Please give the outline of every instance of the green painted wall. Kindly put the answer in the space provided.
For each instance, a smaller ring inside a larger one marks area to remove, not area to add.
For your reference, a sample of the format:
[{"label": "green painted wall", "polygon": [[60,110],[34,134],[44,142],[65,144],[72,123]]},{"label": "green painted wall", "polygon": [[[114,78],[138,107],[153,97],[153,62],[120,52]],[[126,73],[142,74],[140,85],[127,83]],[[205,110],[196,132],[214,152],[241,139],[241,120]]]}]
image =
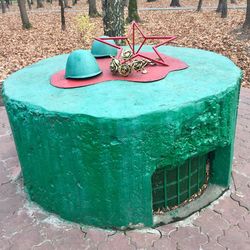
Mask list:
[{"label": "green painted wall", "polygon": [[123,81],[112,81],[83,88],[73,89],[58,89],[49,84],[50,75],[65,67],[67,55],[57,56],[40,62],[15,73],[5,81],[3,95],[12,128],[23,173],[25,185],[31,199],[35,201],[48,210],[56,213],[67,220],[104,227],[117,227],[140,223],[148,226],[152,225],[151,175],[157,167],[180,164],[192,156],[220,149],[220,154],[214,153],[211,182],[228,187],[231,161],[220,160],[223,154],[225,159],[231,159],[235,127],[241,72],[229,59],[211,52],[185,48],[163,47],[161,51],[185,61],[190,67],[185,70],[171,73],[161,81],[143,84]]}]

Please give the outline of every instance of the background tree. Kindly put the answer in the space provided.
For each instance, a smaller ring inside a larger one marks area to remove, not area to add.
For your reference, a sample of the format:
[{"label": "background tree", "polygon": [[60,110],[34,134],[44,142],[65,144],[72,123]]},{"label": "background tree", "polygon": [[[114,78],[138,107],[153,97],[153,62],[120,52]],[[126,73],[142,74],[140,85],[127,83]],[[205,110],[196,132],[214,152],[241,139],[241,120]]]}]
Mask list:
[{"label": "background tree", "polygon": [[63,31],[66,30],[66,25],[64,11],[65,7],[64,4],[65,4],[63,0],[59,0],[59,3],[61,11],[61,28]]},{"label": "background tree", "polygon": [[200,12],[202,7],[203,0],[200,0],[198,1],[197,12]]},{"label": "background tree", "polygon": [[173,7],[181,7],[179,0],[171,0],[170,6]]},{"label": "background tree", "polygon": [[247,8],[245,21],[243,27],[249,29],[250,29],[250,0],[247,0]]},{"label": "background tree", "polygon": [[20,14],[22,22],[22,25],[24,29],[28,29],[32,27],[28,17],[25,3],[25,0],[17,0],[19,9],[20,10]]},{"label": "background tree", "polygon": [[4,0],[1,0],[1,3],[2,13],[5,13],[6,11],[6,6]]},{"label": "background tree", "polygon": [[37,0],[37,8],[43,8],[44,7],[42,1],[43,0]]},{"label": "background tree", "polygon": [[[64,4],[64,8],[71,8],[69,5],[68,0],[63,0]],[[60,5],[60,4],[59,3],[59,5]]]},{"label": "background tree", "polygon": [[96,17],[100,16],[100,15],[97,10],[96,4],[96,0],[88,0],[89,6],[89,16],[92,17]]},{"label": "background tree", "polygon": [[222,10],[222,1],[224,0],[220,0],[218,1],[218,5],[216,11],[216,12],[220,13]]},{"label": "background tree", "polygon": [[124,33],[124,1],[122,0],[102,0],[103,20],[104,31],[104,35],[111,36],[122,36]]},{"label": "background tree", "polygon": [[128,16],[126,20],[129,24],[130,23],[133,21],[139,22],[140,20],[138,13],[137,0],[129,0],[128,12]]},{"label": "background tree", "polygon": [[226,18],[227,16],[228,9],[227,6],[227,0],[222,0],[222,4],[221,15],[222,18]]},{"label": "background tree", "polygon": [[30,11],[32,9],[31,2],[30,0],[27,0],[27,3]]},{"label": "background tree", "polygon": [[125,8],[126,6],[127,8],[129,0],[123,0]]}]

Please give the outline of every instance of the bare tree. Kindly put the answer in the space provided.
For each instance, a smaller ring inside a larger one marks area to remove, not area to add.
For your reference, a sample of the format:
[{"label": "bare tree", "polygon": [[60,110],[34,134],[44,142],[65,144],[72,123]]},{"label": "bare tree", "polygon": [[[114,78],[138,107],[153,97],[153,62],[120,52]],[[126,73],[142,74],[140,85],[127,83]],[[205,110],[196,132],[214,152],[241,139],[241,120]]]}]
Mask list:
[{"label": "bare tree", "polygon": [[28,17],[25,3],[25,0],[17,0],[19,9],[20,10],[20,14],[22,22],[22,25],[24,29],[28,29],[32,27]]},{"label": "bare tree", "polygon": [[216,11],[217,13],[221,13],[221,18],[225,18],[227,17],[228,9],[227,4],[227,0],[219,0],[218,3],[218,5]]},{"label": "bare tree", "polygon": [[250,29],[250,0],[247,0],[247,5],[246,16],[245,21],[243,27],[249,29]]},{"label": "bare tree", "polygon": [[170,6],[173,7],[181,7],[179,0],[171,0]]},{"label": "bare tree", "polygon": [[128,4],[129,0],[123,0],[125,8],[126,7],[128,7]]},{"label": "bare tree", "polygon": [[222,7],[221,14],[221,18],[226,18],[227,16],[228,11],[227,4],[227,0],[222,0]]},{"label": "bare tree", "polygon": [[133,21],[139,22],[140,20],[138,12],[137,1],[138,0],[129,0],[128,12],[128,16],[126,20],[129,23]]},{"label": "bare tree", "polygon": [[222,1],[224,0],[220,0],[218,1],[218,5],[216,11],[216,12],[220,13],[222,10]]},{"label": "bare tree", "polygon": [[1,3],[2,13],[6,13],[6,6],[4,2],[4,0],[1,0]]},{"label": "bare tree", "polygon": [[64,2],[64,8],[71,8],[69,5],[68,0],[63,0]]},{"label": "bare tree", "polygon": [[104,30],[104,34],[108,36],[122,36],[124,33],[124,24],[125,26],[124,19],[124,1],[122,0],[102,0],[103,20]]},{"label": "bare tree", "polygon": [[42,1],[43,0],[37,0],[37,8],[43,8],[44,7]]},{"label": "bare tree", "polygon": [[30,11],[32,8],[30,0],[27,0],[27,3]]},{"label": "bare tree", "polygon": [[64,5],[64,1],[63,0],[59,0],[59,2],[61,10],[61,28],[63,31],[66,30],[66,25],[64,12],[65,6]]},{"label": "bare tree", "polygon": [[197,12],[200,12],[202,8],[203,0],[200,0],[198,1]]},{"label": "bare tree", "polygon": [[96,4],[96,0],[88,0],[89,4],[89,16],[92,17],[96,17],[100,16],[100,15],[97,10]]}]

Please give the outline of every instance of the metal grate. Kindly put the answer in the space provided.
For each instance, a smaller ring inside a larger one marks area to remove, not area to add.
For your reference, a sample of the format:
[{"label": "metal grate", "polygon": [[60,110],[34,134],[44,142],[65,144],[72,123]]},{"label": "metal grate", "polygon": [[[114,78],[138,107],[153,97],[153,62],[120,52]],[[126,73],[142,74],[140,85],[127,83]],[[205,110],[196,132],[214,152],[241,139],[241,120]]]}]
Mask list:
[{"label": "metal grate", "polygon": [[202,187],[206,182],[207,178],[207,166],[208,154],[189,159],[183,165],[175,167],[164,167],[156,170],[152,177],[152,188],[153,206],[153,210],[156,211],[160,209],[163,210],[169,210],[177,206],[190,199],[192,195],[199,192]]}]

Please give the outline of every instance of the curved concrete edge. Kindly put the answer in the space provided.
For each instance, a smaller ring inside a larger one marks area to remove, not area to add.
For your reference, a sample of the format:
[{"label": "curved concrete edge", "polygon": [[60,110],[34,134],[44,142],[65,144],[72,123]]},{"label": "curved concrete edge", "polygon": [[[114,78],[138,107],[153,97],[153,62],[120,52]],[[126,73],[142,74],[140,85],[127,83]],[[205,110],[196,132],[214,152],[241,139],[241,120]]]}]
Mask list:
[{"label": "curved concrete edge", "polygon": [[198,198],[195,200],[191,202],[186,205],[171,211],[164,213],[166,214],[160,215],[154,215],[153,218],[153,227],[155,227],[159,226],[163,224],[167,224],[181,220],[182,220],[209,205],[214,201],[224,194],[224,192],[228,190],[228,187],[224,187],[213,184],[208,184],[208,186],[204,193]]}]

